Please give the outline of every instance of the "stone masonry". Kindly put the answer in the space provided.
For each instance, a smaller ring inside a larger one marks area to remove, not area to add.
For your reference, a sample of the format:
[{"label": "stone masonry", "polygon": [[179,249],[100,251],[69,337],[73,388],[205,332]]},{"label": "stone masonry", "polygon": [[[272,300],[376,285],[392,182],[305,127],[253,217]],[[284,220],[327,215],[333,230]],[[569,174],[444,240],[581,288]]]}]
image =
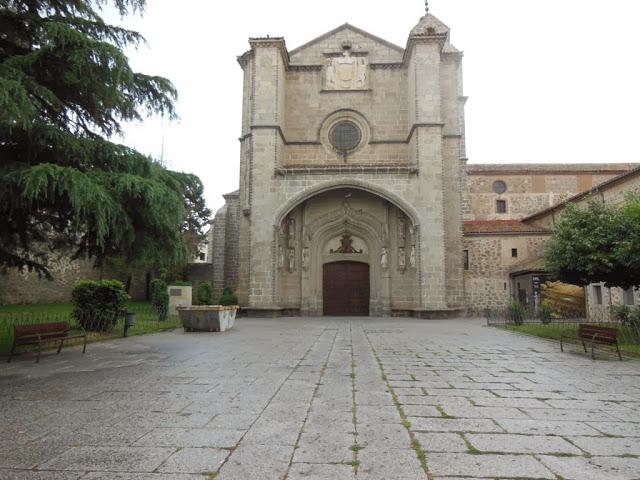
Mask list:
[{"label": "stone masonry", "polygon": [[[241,304],[254,312],[297,312],[311,316],[323,313],[322,270],[327,263],[350,261],[369,264],[371,289],[370,308],[372,314],[448,315],[464,308],[462,253],[462,169],[464,162],[464,102],[461,78],[461,53],[449,42],[449,28],[431,15],[424,16],[411,32],[405,49],[346,24],[290,52],[282,38],[250,38],[251,49],[238,59],[244,73],[244,94],[241,142],[239,208],[237,237],[229,238],[228,221],[230,204],[218,213],[213,230],[214,285],[219,289],[223,282],[237,289]],[[362,257],[329,251],[329,244],[345,234],[364,245]],[[336,128],[346,125],[357,135],[356,143],[345,150],[334,142]],[[231,245],[238,245],[237,281],[227,274],[234,254],[226,252]]]}]

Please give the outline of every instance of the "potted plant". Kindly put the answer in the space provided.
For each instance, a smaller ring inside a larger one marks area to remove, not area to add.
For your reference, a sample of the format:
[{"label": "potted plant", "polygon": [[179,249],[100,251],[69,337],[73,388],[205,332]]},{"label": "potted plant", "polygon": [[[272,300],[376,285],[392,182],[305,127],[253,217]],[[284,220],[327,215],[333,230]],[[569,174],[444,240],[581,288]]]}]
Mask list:
[{"label": "potted plant", "polygon": [[[233,327],[235,320],[236,314],[239,309],[237,298],[230,288],[225,288],[221,297],[218,305],[179,306],[177,309],[185,331],[194,331],[223,332]],[[203,303],[207,301],[212,301],[212,296],[205,295],[206,286],[202,288],[202,295],[198,295],[198,300]],[[200,287],[197,293],[201,293]]]}]

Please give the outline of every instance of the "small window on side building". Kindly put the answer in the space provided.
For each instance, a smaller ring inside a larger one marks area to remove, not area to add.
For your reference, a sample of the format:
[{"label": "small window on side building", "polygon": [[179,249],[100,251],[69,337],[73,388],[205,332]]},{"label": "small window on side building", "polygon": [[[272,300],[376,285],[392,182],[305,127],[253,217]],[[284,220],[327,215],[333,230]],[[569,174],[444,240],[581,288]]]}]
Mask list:
[{"label": "small window on side building", "polygon": [[463,253],[463,260],[464,270],[467,271],[470,269],[469,256],[469,250],[464,250]]},{"label": "small window on side building", "polygon": [[594,298],[594,303],[597,305],[602,305],[603,303],[602,288],[603,287],[599,285],[595,285],[593,288]]},{"label": "small window on side building", "polygon": [[506,214],[507,212],[507,204],[506,200],[497,200],[496,205],[496,212],[499,214]]},{"label": "small window on side building", "polygon": [[518,256],[518,249],[516,248],[512,248],[511,250],[511,254],[512,258],[517,258]]}]

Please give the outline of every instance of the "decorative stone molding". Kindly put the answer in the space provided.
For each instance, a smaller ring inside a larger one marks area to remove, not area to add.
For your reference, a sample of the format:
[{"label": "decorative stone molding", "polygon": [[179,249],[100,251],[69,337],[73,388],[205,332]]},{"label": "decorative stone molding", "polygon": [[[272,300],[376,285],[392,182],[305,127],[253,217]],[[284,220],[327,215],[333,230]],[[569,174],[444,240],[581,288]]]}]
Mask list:
[{"label": "decorative stone molding", "polygon": [[288,69],[290,71],[299,71],[303,72],[316,71],[322,71],[324,67],[323,65],[290,65]]},{"label": "decorative stone molding", "polygon": [[348,232],[341,236],[340,242],[341,244],[339,248],[330,250],[330,254],[363,254],[363,249],[356,250],[353,246],[353,238]]},{"label": "decorative stone molding", "polygon": [[414,165],[352,165],[316,166],[298,166],[275,168],[274,175],[285,177],[291,175],[309,175],[313,174],[317,175],[338,174],[352,173],[357,174],[401,174],[416,175],[420,172],[418,166]]},{"label": "decorative stone molding", "polygon": [[318,217],[312,222],[306,226],[305,230],[309,234],[309,241],[318,229],[319,230],[323,225],[337,222],[341,222],[346,225],[351,221],[357,221],[372,226],[381,236],[386,227],[373,215],[360,209],[357,210],[352,208],[349,203],[345,201],[342,208],[339,208]]},{"label": "decorative stone molding", "polygon": [[406,65],[403,63],[372,63],[368,66],[373,70],[394,70],[406,68]]},{"label": "decorative stone molding", "polygon": [[394,193],[377,185],[367,181],[353,178],[349,179],[344,179],[340,178],[317,183],[313,186],[302,191],[285,202],[276,213],[274,217],[275,225],[279,225],[286,216],[297,206],[316,195],[333,190],[347,188],[352,188],[370,193],[378,196],[390,202],[405,213],[417,229],[419,225],[419,216],[416,209]]},{"label": "decorative stone molding", "polygon": [[290,63],[290,59],[289,55],[284,38],[280,37],[262,37],[260,38],[250,38],[249,43],[252,49],[259,48],[269,48],[276,47],[282,57],[286,69]]}]

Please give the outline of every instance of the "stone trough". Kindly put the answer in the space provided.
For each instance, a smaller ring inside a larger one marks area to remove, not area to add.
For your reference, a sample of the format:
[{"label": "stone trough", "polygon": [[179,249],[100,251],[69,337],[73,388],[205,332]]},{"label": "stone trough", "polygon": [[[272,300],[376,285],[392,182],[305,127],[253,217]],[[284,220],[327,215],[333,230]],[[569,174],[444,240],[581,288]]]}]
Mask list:
[{"label": "stone trough", "polygon": [[226,306],[215,305],[211,306],[186,306],[177,308],[184,330],[190,332],[196,331],[213,332],[223,332],[232,328],[234,324],[237,310],[239,310],[239,306]]}]

